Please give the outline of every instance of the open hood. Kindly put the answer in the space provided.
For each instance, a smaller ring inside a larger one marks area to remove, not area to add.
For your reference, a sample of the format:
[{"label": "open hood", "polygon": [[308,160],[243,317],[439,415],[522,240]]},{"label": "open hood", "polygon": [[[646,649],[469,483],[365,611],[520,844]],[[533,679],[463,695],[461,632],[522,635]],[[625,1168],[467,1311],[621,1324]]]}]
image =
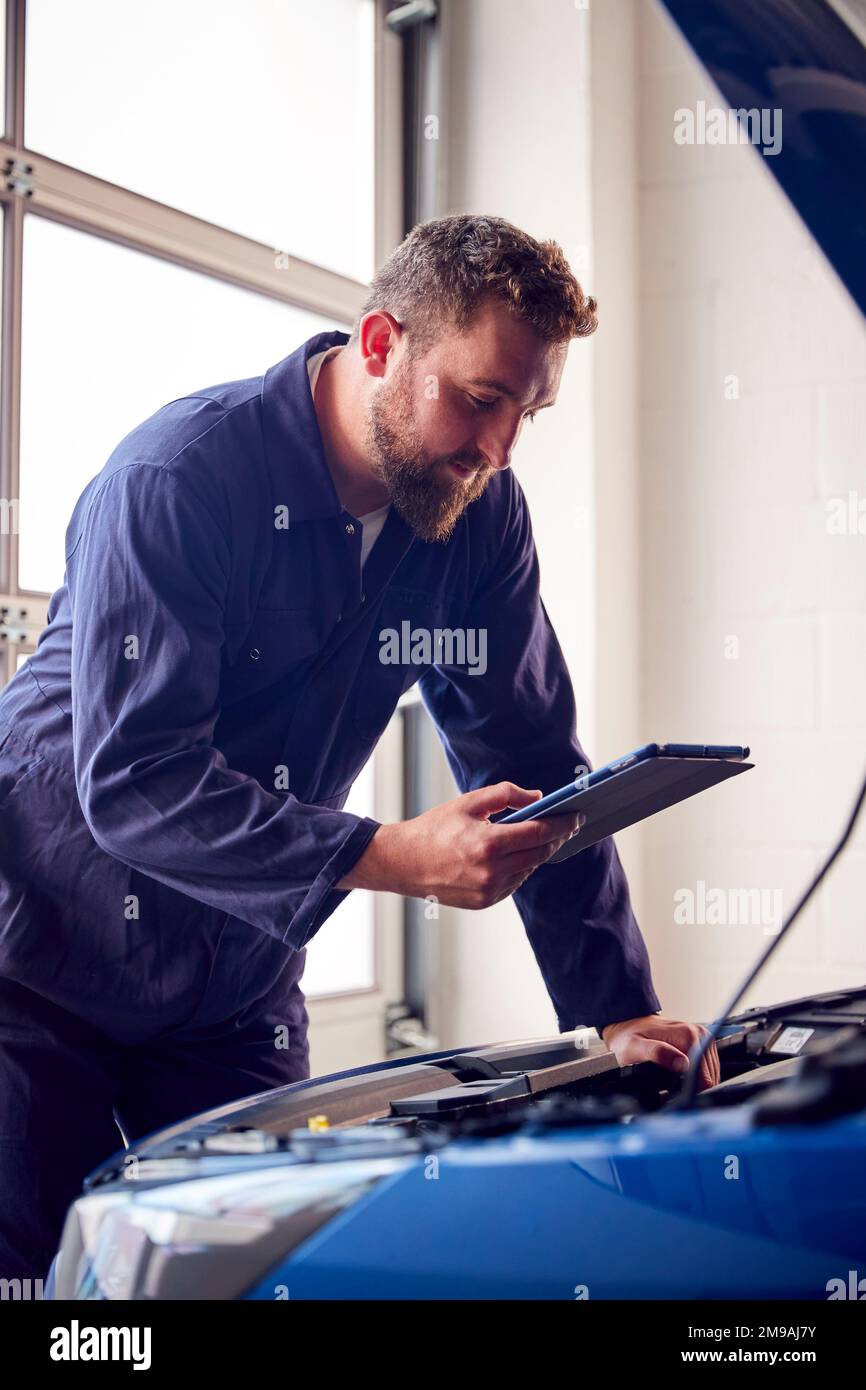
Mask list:
[{"label": "open hood", "polygon": [[728,109],[739,112],[740,126],[749,121],[749,112],[776,113],[774,152],[756,150],[756,158],[762,156],[862,312],[866,313],[866,0],[662,0],[666,8],[718,88]]}]

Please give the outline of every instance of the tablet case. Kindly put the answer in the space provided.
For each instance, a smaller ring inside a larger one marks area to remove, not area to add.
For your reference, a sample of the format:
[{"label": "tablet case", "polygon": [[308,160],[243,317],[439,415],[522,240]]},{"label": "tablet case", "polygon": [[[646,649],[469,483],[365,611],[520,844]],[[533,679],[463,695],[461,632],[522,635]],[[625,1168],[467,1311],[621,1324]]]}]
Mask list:
[{"label": "tablet case", "polygon": [[557,863],[590,847],[605,838],[709,787],[752,768],[754,763],[721,759],[678,757],[658,755],[616,773],[595,787],[575,791],[574,796],[539,817],[579,810],[586,814],[586,822],[575,837],[564,845],[547,863]]}]

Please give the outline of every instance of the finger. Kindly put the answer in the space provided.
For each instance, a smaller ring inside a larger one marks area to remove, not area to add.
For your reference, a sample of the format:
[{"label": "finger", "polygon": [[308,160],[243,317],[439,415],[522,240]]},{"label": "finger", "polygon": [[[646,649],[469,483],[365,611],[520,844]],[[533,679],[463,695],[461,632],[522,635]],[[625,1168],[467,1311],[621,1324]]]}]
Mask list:
[{"label": "finger", "polygon": [[714,1062],[714,1084],[718,1085],[721,1081],[721,1068],[720,1057],[716,1043],[714,1042],[711,1049]]},{"label": "finger", "polygon": [[504,781],[497,784],[477,789],[464,794],[461,799],[465,810],[471,815],[481,818],[499,811],[511,808],[518,809],[531,804],[542,797],[541,789],[529,790]]},{"label": "finger", "polygon": [[471,901],[465,904],[454,904],[467,906],[473,910],[482,910],[497,904],[509,897],[519,889],[529,875],[525,871],[519,875],[512,875],[500,882],[491,893],[485,895],[481,902]]},{"label": "finger", "polygon": [[712,1070],[705,1057],[701,1063],[700,1072],[697,1085],[697,1090],[702,1091],[710,1088],[716,1084],[713,1075]]},{"label": "finger", "polygon": [[641,1028],[642,1035],[671,1043],[680,1050],[688,1055],[700,1043],[709,1031],[701,1025],[697,1025],[665,1019],[664,1023],[646,1025]]},{"label": "finger", "polygon": [[[701,1061],[702,1079],[706,1087],[717,1085],[721,1079],[721,1069],[719,1055],[715,1039],[712,1039],[706,1047]],[[709,1029],[702,1025],[698,1025],[699,1037],[695,1047],[702,1046],[710,1036]]]},{"label": "finger", "polygon": [[505,856],[514,855],[551,845],[555,842],[565,843],[585,822],[585,815],[581,813],[573,813],[566,815],[559,815],[512,825],[494,825],[489,828],[494,836],[493,844],[496,852]]},{"label": "finger", "polygon": [[518,876],[510,878],[503,887],[501,894],[497,901],[501,900],[512,895],[519,889],[529,876],[529,873],[523,873]]},{"label": "finger", "polygon": [[684,1075],[689,1069],[689,1060],[688,1055],[669,1043],[647,1037],[633,1038],[629,1051],[634,1050],[634,1055],[629,1055],[629,1062],[641,1060],[653,1062],[658,1065],[677,1074]]},{"label": "finger", "polygon": [[552,841],[525,850],[508,853],[502,856],[497,855],[497,859],[502,871],[510,874],[522,870],[526,876],[548,861],[572,836],[566,835]]},{"label": "finger", "polygon": [[517,854],[511,854],[502,860],[499,867],[501,872],[511,877],[521,874],[525,878],[548,861],[558,847],[557,841],[551,845],[547,845]]},{"label": "finger", "polygon": [[[720,1077],[720,1066],[716,1049],[714,1043],[706,1049],[701,1057],[699,1067],[698,1090],[707,1089],[718,1084]],[[700,1038],[697,1043],[693,1044],[689,1050],[690,1057],[695,1058],[704,1038]]]}]

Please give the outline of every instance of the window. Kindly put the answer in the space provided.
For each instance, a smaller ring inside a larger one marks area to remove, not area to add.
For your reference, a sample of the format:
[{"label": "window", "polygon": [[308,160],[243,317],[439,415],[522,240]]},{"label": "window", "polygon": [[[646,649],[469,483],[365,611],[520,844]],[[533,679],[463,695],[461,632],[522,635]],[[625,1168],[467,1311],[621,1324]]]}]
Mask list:
[{"label": "window", "polygon": [[3,309],[0,495],[7,524],[0,529],[0,604],[30,647],[46,617],[47,597],[62,578],[63,536],[75,499],[125,433],[166,401],[205,384],[258,374],[316,331],[351,325],[376,262],[400,239],[402,157],[391,119],[399,91],[400,43],[385,27],[386,0],[248,0],[240,7],[231,0],[152,0],[146,7],[134,0],[0,0],[0,76],[8,119],[0,148],[7,176],[0,183],[7,303]]},{"label": "window", "polygon": [[25,144],[28,148],[268,245],[364,282],[374,269],[374,0],[169,0],[27,0]]},{"label": "window", "polygon": [[[0,478],[0,685],[25,663],[46,620],[49,595],[62,580],[64,532],[77,496],[127,432],[167,401],[206,385],[260,374],[317,331],[351,326],[375,265],[401,239],[402,177],[401,133],[391,113],[400,110],[400,41],[385,27],[386,0],[148,0],[0,0],[0,93],[4,93],[0,214],[3,236]],[[327,1061],[357,1054],[359,1022],[366,1018],[369,1039],[381,1038],[384,993],[383,924],[395,909],[369,894],[352,894],[311,944],[305,984],[327,1026]],[[372,760],[352,794],[348,809],[382,818],[381,787],[401,785],[400,765],[386,748]],[[338,1008],[355,995],[348,1024]]]},{"label": "window", "polygon": [[51,591],[63,581],[64,532],[77,497],[128,430],[172,399],[213,383],[261,374],[307,337],[338,325],[334,320],[271,299],[42,218],[27,217],[24,230],[19,513],[19,583],[23,590]]},{"label": "window", "polygon": [[[367,893],[350,893],[323,928],[318,931],[307,947],[307,959],[303,983],[308,998],[324,995],[371,989],[375,983],[374,895]],[[374,763],[370,760],[355,783],[345,806],[346,810],[360,816],[374,816]]]}]

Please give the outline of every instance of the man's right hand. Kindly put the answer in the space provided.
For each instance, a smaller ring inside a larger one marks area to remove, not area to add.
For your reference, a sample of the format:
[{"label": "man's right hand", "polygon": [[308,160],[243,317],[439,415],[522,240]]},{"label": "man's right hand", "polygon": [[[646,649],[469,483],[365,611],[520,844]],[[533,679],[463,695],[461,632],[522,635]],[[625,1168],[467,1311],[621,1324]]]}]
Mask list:
[{"label": "man's right hand", "polygon": [[547,861],[578,829],[586,818],[577,812],[509,825],[492,824],[489,817],[497,812],[524,807],[539,799],[543,793],[504,782],[466,793],[408,821],[380,826],[352,870],[335,885],[339,889],[361,888],[419,898],[435,897],[442,905],[473,909],[486,908],[511,895],[535,869]]}]

